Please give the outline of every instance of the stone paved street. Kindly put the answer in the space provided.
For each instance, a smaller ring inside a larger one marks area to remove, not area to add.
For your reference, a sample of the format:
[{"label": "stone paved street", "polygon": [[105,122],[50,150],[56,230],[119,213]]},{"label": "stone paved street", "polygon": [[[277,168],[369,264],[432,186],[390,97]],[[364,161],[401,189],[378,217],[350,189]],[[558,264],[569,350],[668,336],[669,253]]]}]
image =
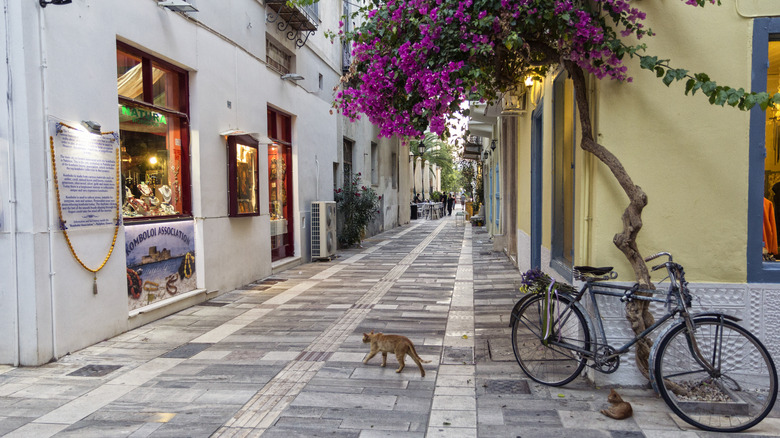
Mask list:
[{"label": "stone paved street", "polygon": [[[713,435],[676,423],[664,402],[644,387],[620,388],[621,395],[633,405],[634,417],[620,421],[609,419],[597,412],[606,406],[607,388],[597,388],[583,378],[561,388],[547,388],[528,381],[513,358],[507,317],[518,295],[520,275],[503,254],[494,252],[485,230],[456,224],[454,215],[440,220],[420,220],[363,241],[363,247],[341,251],[335,261],[310,263],[267,278],[37,368],[0,367],[0,435],[11,437],[286,437],[692,437]],[[421,357],[429,361],[424,379],[409,357],[402,373],[396,374],[397,360],[389,353],[386,368],[382,368],[380,355],[363,364],[369,346],[361,342],[363,332],[373,331],[406,335],[413,341]],[[748,434],[780,436],[780,419],[776,413]]]}]

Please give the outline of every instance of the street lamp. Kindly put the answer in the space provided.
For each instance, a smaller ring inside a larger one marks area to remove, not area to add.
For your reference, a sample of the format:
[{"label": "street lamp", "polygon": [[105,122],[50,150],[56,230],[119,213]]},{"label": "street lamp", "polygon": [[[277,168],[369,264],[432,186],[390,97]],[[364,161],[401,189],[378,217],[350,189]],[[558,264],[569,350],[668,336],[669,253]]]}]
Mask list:
[{"label": "street lamp", "polygon": [[491,147],[490,145],[491,150],[495,150],[497,146],[497,140],[495,139],[494,138],[491,142]]},{"label": "street lamp", "polygon": [[421,157],[424,153],[426,148],[424,142],[422,141],[420,141],[417,147],[418,151],[418,153]]}]

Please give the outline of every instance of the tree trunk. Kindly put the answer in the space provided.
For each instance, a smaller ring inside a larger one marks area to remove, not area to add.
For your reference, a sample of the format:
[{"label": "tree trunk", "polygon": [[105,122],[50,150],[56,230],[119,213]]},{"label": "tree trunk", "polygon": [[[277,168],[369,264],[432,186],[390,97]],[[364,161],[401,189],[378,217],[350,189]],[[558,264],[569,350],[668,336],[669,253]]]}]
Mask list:
[{"label": "tree trunk", "polygon": [[[592,128],[585,76],[583,70],[573,62],[567,60],[563,63],[573,82],[582,133],[581,148],[595,156],[608,167],[629,199],[629,203],[622,216],[623,230],[614,236],[613,242],[627,258],[633,269],[639,287],[645,289],[654,289],[647,266],[637,247],[636,237],[642,227],[641,213],[647,202],[647,196],[641,188],[634,183],[619,160],[602,145],[595,141]],[[626,304],[626,317],[631,324],[632,329],[637,335],[654,323],[654,318],[648,309],[649,301],[635,301]],[[637,367],[645,377],[649,379],[648,360],[652,341],[646,338],[637,343],[636,356]]]}]

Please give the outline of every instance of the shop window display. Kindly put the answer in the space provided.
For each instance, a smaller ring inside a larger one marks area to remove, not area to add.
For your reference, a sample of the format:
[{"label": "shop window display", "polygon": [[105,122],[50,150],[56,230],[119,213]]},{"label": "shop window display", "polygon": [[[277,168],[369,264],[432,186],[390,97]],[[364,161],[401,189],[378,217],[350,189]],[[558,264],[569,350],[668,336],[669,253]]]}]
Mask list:
[{"label": "shop window display", "polygon": [[[765,166],[763,220],[763,256],[765,261],[775,262],[780,261],[780,252],[778,248],[778,235],[777,226],[780,222],[780,107],[776,106],[766,109],[766,124],[765,141],[766,153],[764,161]],[[780,40],[769,41],[769,65],[767,73],[767,91],[771,93],[780,92]]]},{"label": "shop window display", "polygon": [[229,187],[229,216],[259,215],[259,201],[258,166],[259,161],[258,142],[248,135],[232,136],[228,138]]},{"label": "shop window display", "polygon": [[123,217],[127,219],[189,215],[189,205],[187,149],[188,145],[186,104],[186,74],[183,70],[173,67],[120,43],[117,52],[117,83],[119,99],[118,110],[120,129],[121,169],[124,188],[122,192]]}]

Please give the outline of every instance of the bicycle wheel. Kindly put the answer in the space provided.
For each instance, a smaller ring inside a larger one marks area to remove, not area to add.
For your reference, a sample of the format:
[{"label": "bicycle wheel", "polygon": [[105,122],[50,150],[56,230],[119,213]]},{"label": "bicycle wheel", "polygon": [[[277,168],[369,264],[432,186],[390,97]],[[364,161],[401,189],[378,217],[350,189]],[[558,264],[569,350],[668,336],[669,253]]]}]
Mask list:
[{"label": "bicycle wheel", "polygon": [[529,298],[518,311],[512,327],[512,344],[515,357],[522,370],[534,381],[551,386],[559,386],[567,384],[581,373],[587,360],[580,354],[558,344],[563,344],[589,351],[589,333],[585,319],[579,309],[573,306],[566,309],[571,300],[568,296],[560,296],[557,303],[553,299],[553,334],[546,346],[542,341],[543,310],[544,296],[539,295]]},{"label": "bicycle wheel", "polygon": [[734,322],[709,316],[694,319],[695,337],[702,355],[716,367],[717,375],[710,375],[692,352],[686,325],[682,323],[671,329],[660,341],[653,368],[656,387],[667,404],[682,420],[703,430],[723,432],[735,432],[747,429],[759,423],[771,410],[777,397],[777,374],[774,363],[766,349],[754,335]]}]

